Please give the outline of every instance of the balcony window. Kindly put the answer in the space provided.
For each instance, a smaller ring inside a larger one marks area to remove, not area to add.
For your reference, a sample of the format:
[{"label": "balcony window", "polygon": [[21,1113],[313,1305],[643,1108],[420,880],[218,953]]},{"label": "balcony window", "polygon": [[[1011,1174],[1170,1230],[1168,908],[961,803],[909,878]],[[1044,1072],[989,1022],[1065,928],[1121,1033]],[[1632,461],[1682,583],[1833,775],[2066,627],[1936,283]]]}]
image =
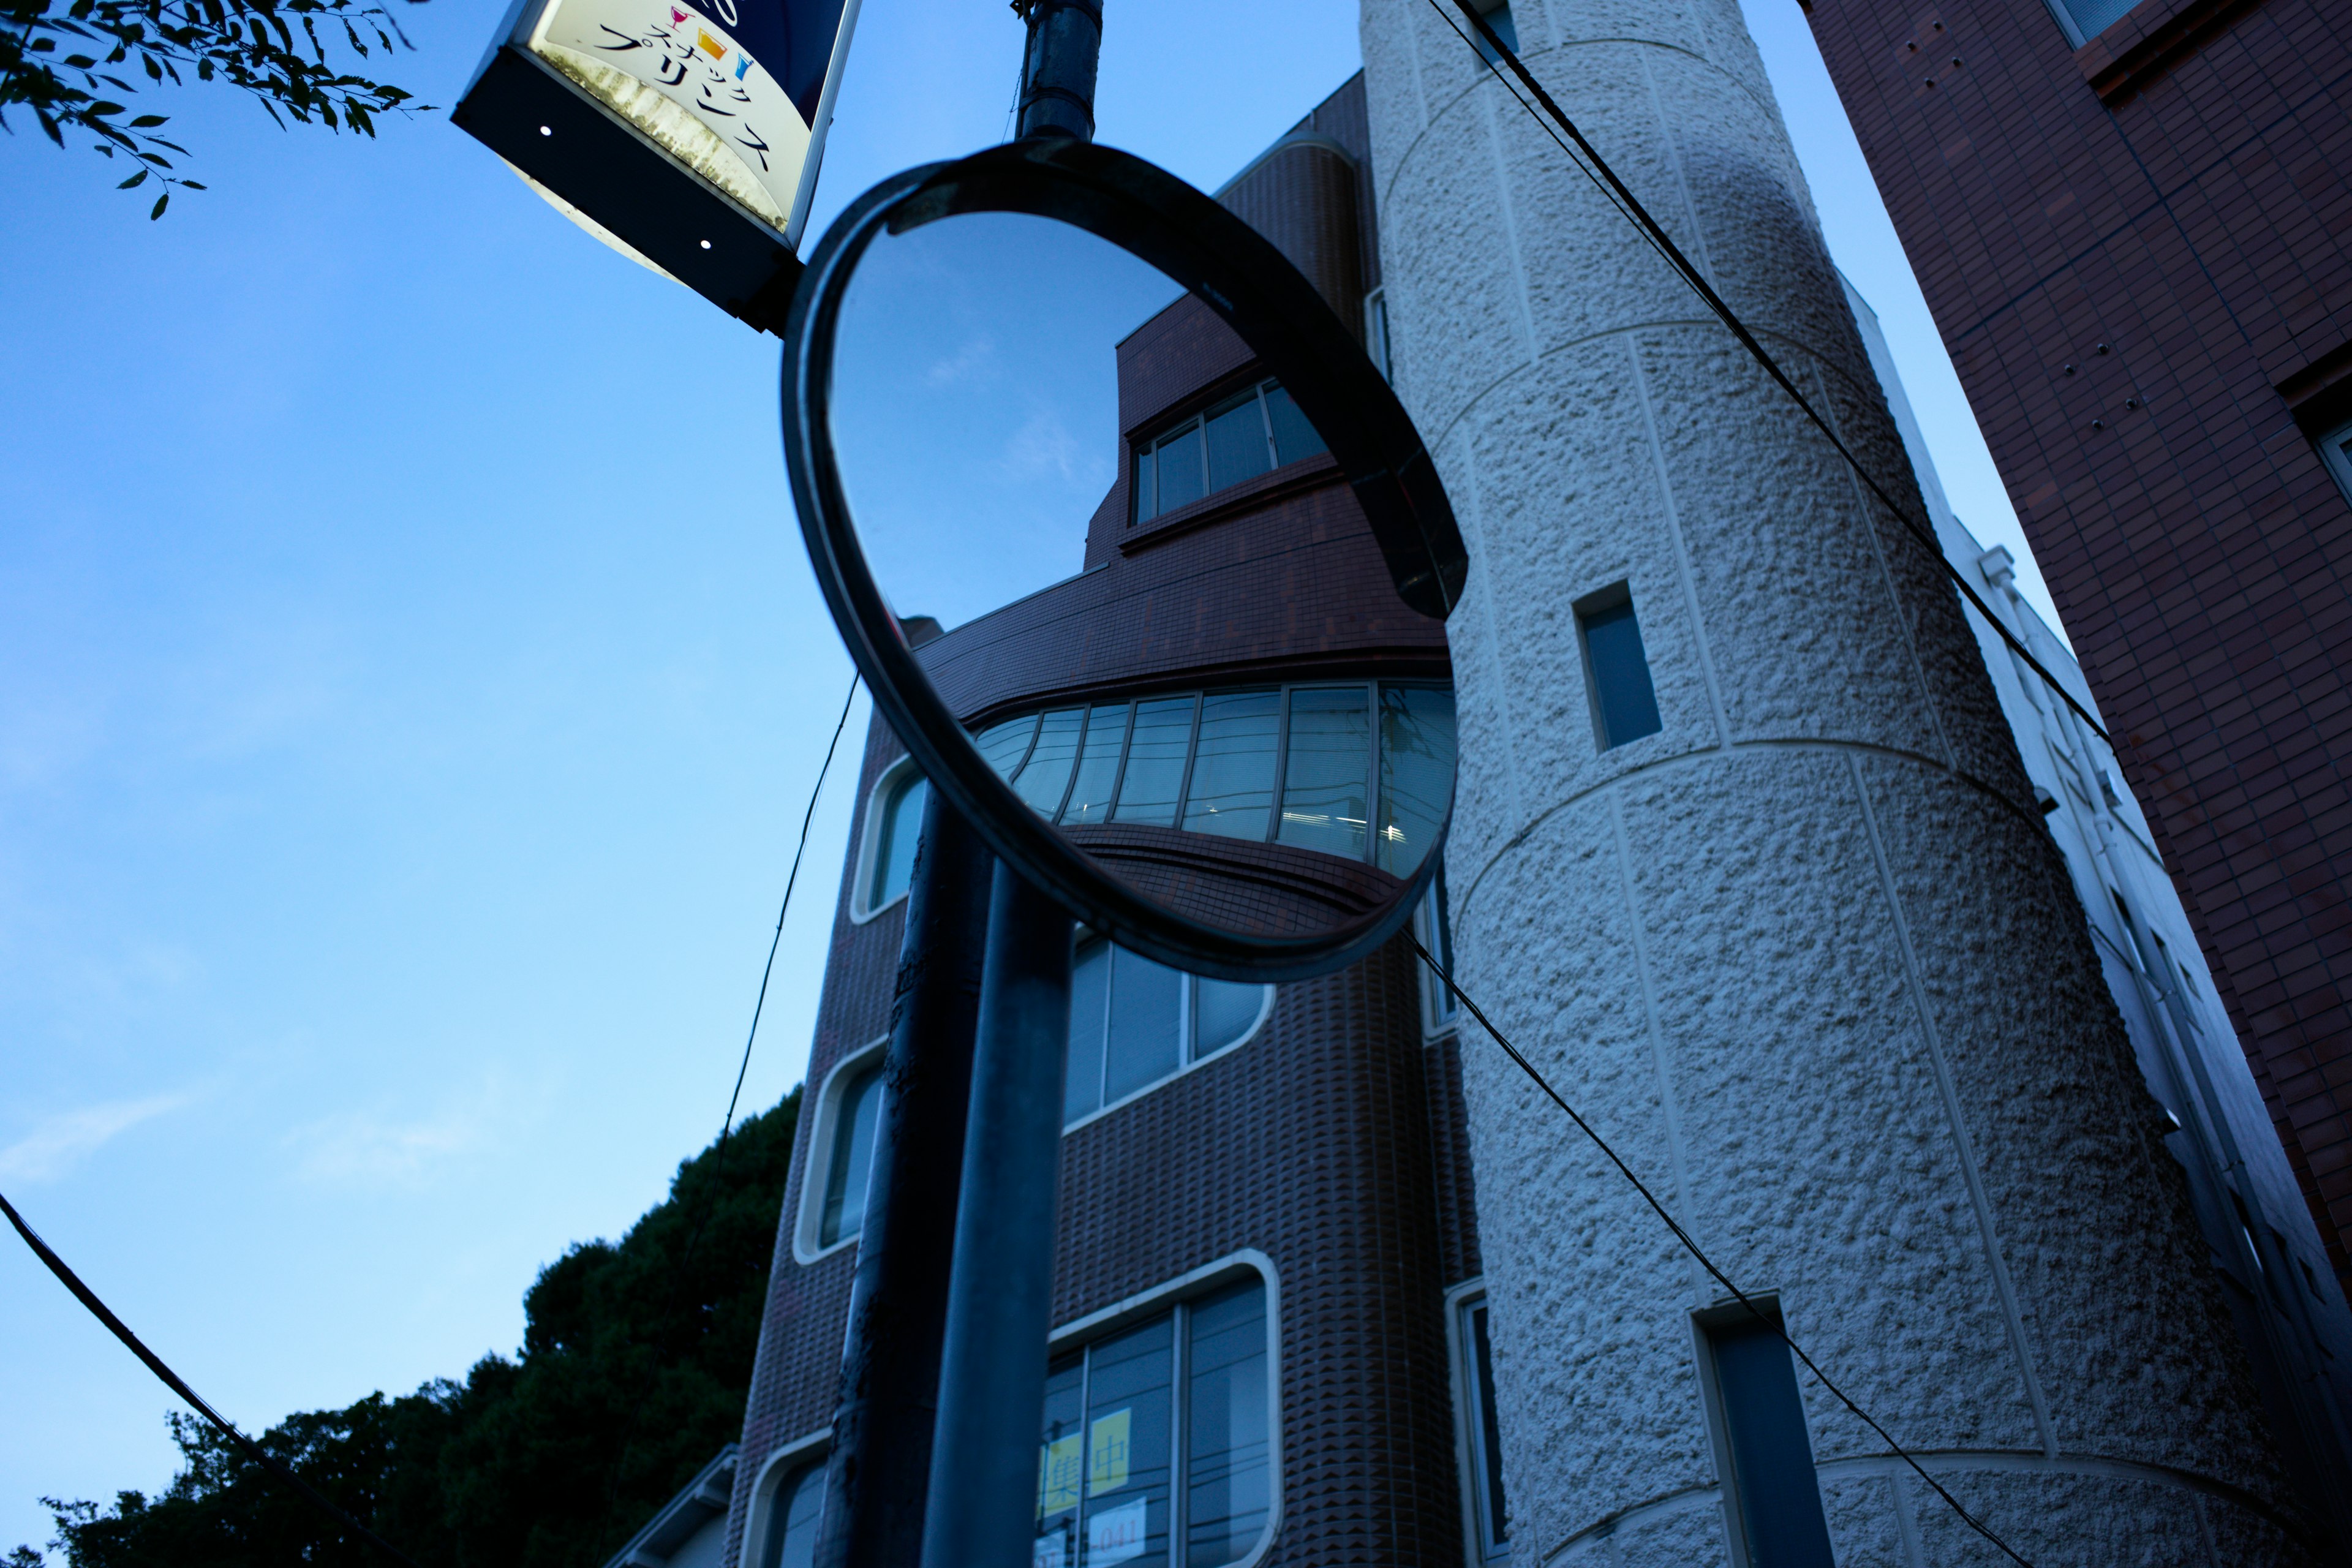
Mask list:
[{"label": "balcony window", "polygon": [[1034,1568],[1223,1568],[1253,1558],[1269,1531],[1274,1505],[1273,1417],[1265,1285],[1255,1278],[1189,1301],[1058,1357],[1048,1371],[1039,1451]]},{"label": "balcony window", "polygon": [[1278,383],[1268,380],[1134,443],[1132,522],[1142,522],[1248,480],[1273,468],[1325,451],[1325,443]]},{"label": "balcony window", "polygon": [[1003,721],[976,737],[982,754],[1040,815],[1066,826],[1138,824],[1257,842],[1278,842],[1375,866],[1401,878],[1411,875],[1435,839],[1450,803],[1455,748],[1454,696],[1443,688],[1348,682],[1214,691],[1067,708]]},{"label": "balcony window", "polygon": [[1270,986],[1236,984],[1186,974],[1098,940],[1081,949],[1073,972],[1071,1021],[1066,1058],[1066,1124],[1076,1121],[1241,1042],[1254,1031],[1270,1004]]}]

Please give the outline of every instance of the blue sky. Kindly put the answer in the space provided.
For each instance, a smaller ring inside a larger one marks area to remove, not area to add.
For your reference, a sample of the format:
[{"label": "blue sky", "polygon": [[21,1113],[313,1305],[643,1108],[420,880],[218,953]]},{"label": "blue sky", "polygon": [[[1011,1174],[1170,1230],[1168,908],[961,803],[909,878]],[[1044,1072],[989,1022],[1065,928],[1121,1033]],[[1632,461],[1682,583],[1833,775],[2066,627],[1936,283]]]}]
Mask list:
[{"label": "blue sky", "polygon": [[[152,225],[113,166],[28,132],[0,141],[0,285],[14,311],[0,351],[11,393],[0,496],[0,1186],[153,1345],[231,1416],[251,1425],[449,1374],[520,1339],[521,1290],[571,1241],[622,1230],[718,1128],[804,799],[849,676],[797,546],[775,430],[776,345],[580,235],[438,113],[384,124],[378,142],[278,131],[250,104],[213,89],[144,94],[209,185]],[[1349,0],[1111,5],[1100,89],[1101,136],[1213,188],[1359,65]],[[169,1397],[10,1240],[0,1265],[0,1549],[49,1536],[38,1494],[101,1498],[169,1479]],[[1759,0],[1750,10],[1839,261],[1878,308],[1957,510],[1986,539],[2024,547],[1795,5]],[[1003,135],[1020,36],[1001,0],[866,0],[816,208],[818,226],[876,178]],[[826,795],[745,1096],[763,1107],[801,1077],[849,805],[846,769]],[[400,12],[419,49],[386,73],[446,110],[499,17],[487,0],[437,0]]]}]

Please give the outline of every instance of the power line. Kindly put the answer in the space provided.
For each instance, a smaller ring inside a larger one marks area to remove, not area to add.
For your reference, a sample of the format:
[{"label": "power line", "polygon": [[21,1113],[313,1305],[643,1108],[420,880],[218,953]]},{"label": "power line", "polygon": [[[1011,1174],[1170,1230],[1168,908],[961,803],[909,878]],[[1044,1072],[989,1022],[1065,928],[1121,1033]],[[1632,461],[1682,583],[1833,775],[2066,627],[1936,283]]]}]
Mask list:
[{"label": "power line", "polygon": [[0,1209],[43,1263],[83,1305],[171,1389],[247,1456],[342,1526],[407,1568],[421,1568],[417,1563],[316,1489],[218,1413],[152,1350],[148,1348],[34,1230],[5,1196],[0,1195]]},{"label": "power line", "polygon": [[[1469,0],[1453,1],[1486,42],[1482,50],[1436,0],[1427,3],[1479,57],[1487,70],[1636,229],[1780,386],[1897,521],[1927,546],[1937,565],[1998,635],[2112,751],[2114,741],[2099,721],[2004,624],[1947,557],[1929,526],[1914,518],[1887,492],[1655,219]],[[1542,109],[1541,114],[1503,75],[1496,60],[1507,63]],[[1576,144],[1572,150],[1544,120],[1547,113]]]},{"label": "power line", "polygon": [[[775,958],[810,835],[812,822],[855,700],[860,679],[855,672],[806,806],[747,1036],[721,1131],[712,1152],[713,1163],[709,1179],[701,1184],[695,1206],[695,1221],[677,1263],[669,1271],[669,1287],[664,1318],[673,1310],[688,1268],[707,1225],[723,1173],[725,1152],[756,1038]],[[631,1405],[629,1419],[608,1470],[608,1484],[616,1480],[632,1445],[638,1420],[659,1365],[650,1366]]]},{"label": "power line", "polygon": [[1765,1311],[1722,1271],[1600,1132],[1554,1089],[1535,1066],[1494,1025],[1410,930],[1404,939],[1500,1048],[1586,1135],[1649,1205],[1681,1246],[1759,1321],[1769,1326],[1824,1388],[1874,1433],[1942,1499],[1958,1517],[2022,1568],[2033,1566],[1969,1510],[1852,1397],[1845,1394],[1788,1333],[1783,1323]]}]

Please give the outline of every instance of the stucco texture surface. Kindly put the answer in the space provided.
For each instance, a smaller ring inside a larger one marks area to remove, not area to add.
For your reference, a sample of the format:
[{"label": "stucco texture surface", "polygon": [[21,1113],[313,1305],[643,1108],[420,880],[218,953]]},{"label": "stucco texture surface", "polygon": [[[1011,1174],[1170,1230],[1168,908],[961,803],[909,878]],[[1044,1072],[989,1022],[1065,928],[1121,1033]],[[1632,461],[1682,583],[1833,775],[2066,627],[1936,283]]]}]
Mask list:
[{"label": "stucco texture surface", "polygon": [[[1817,1365],[2039,1564],[2288,1560],[2280,1479],[2173,1161],[1941,558],[1912,534],[1423,0],[1366,0],[1363,38],[1397,385],[1436,454],[1474,557],[1466,597],[1450,623],[1464,749],[1447,880],[1464,985],[1741,1289],[1771,1297]],[[1590,1139],[1475,1029],[1462,1058],[1516,1560],[1625,1565],[1733,1562],[1695,1316],[1729,1299]],[[1925,514],[1735,0],[1517,1],[1512,10],[1525,58],[1900,509]],[[1922,1565],[1998,1556],[1811,1374],[1798,1382],[1840,1563]],[[1634,605],[1664,727],[1605,750],[1594,721],[1576,607],[1622,586]]]}]

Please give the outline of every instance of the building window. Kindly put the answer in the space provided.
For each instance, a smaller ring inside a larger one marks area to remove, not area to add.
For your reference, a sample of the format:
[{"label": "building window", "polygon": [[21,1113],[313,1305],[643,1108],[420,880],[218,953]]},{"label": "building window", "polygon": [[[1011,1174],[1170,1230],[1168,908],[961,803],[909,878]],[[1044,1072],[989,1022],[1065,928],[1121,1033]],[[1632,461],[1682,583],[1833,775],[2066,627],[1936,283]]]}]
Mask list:
[{"label": "building window", "polygon": [[1659,731],[1662,726],[1636,616],[1626,584],[1619,584],[1576,605],[1576,614],[1599,749],[1605,751]]},{"label": "building window", "polygon": [[759,1568],[811,1568],[822,1506],[826,1464],[822,1458],[784,1477],[774,1489],[759,1559]]},{"label": "building window", "polygon": [[[1450,918],[1445,900],[1445,873],[1441,861],[1415,917],[1415,931],[1422,944],[1449,974],[1454,971],[1454,955],[1451,942]],[[1416,964],[1421,972],[1424,1036],[1433,1038],[1452,1032],[1458,1025],[1460,1008],[1457,997],[1425,963]]]},{"label": "building window", "polygon": [[1487,1301],[1482,1288],[1458,1292],[1454,1300],[1453,1337],[1455,1350],[1456,1412],[1464,1472],[1462,1485],[1474,1563],[1508,1560],[1509,1551],[1498,1417],[1496,1414]]},{"label": "building window", "polygon": [[885,1096],[883,1068],[887,1042],[882,1040],[837,1065],[828,1076],[817,1100],[816,1134],[813,1141],[808,1193],[796,1246],[802,1262],[853,1239],[861,1232],[876,1140]]},{"label": "building window", "polygon": [[2074,47],[2080,48],[2130,11],[2139,0],[2048,0],[2053,13]]},{"label": "building window", "polygon": [[1400,877],[1410,876],[1433,841],[1450,804],[1455,755],[1454,696],[1443,689],[1356,682],[1215,691],[1064,709],[1003,721],[975,738],[980,752],[1033,809],[1065,826],[1135,823],[1260,842],[1279,842],[1371,864]]},{"label": "building window", "polygon": [[2352,500],[2352,424],[2347,424],[2332,431],[2318,442],[2319,450],[2331,474],[2344,492],[2347,500]]},{"label": "building window", "polygon": [[[1505,47],[1515,56],[1521,52],[1511,8],[1507,0],[1489,0],[1489,4],[1477,4],[1475,7]],[[1469,28],[1473,43],[1481,58],[1491,65],[1500,65],[1501,58],[1475,28]]]},{"label": "building window", "polygon": [[1131,525],[1173,510],[1275,468],[1326,451],[1323,440],[1278,383],[1269,379],[1134,444]]},{"label": "building window", "polygon": [[1194,1299],[1056,1358],[1048,1371],[1039,1456],[1034,1568],[1106,1568],[1127,1563],[1141,1568],[1221,1568],[1250,1560],[1269,1533],[1274,1506],[1272,1391],[1265,1285],[1255,1278]]},{"label": "building window", "polygon": [[928,783],[908,759],[888,769],[875,787],[866,813],[865,841],[860,852],[853,917],[861,921],[872,918],[905,895],[910,884],[928,793]]},{"label": "building window", "polygon": [[1727,1516],[1752,1568],[1833,1568],[1832,1552],[1790,1351],[1780,1331],[1775,1305],[1759,1301],[1767,1316],[1760,1319],[1743,1305],[1706,1314],[1699,1323],[1716,1407],[1718,1474],[1724,1477]]},{"label": "building window", "polygon": [[1070,1026],[1066,1057],[1066,1126],[1240,1043],[1252,1035],[1271,1006],[1271,986],[1238,984],[1184,974],[1103,940],[1082,948],[1073,970]]},{"label": "building window", "polygon": [[1375,288],[1366,295],[1364,305],[1364,338],[1369,357],[1385,380],[1393,381],[1392,351],[1383,288]]}]

